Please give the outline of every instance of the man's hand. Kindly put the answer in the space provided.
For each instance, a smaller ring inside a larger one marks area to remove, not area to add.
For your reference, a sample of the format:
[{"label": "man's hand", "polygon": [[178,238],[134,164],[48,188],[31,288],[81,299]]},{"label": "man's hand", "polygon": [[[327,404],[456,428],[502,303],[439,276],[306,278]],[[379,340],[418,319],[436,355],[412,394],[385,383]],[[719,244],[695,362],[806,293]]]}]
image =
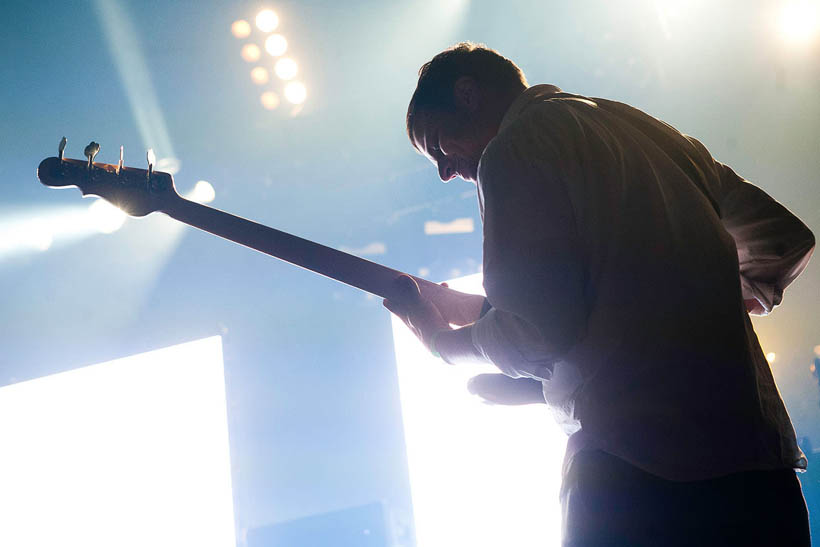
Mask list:
[{"label": "man's hand", "polygon": [[396,299],[383,301],[384,306],[402,320],[428,349],[432,350],[431,345],[434,335],[439,332],[452,330],[447,320],[445,320],[439,308],[429,299],[422,296],[418,285],[414,279],[406,275],[401,275],[395,282],[397,291],[400,296]]},{"label": "man's hand", "polygon": [[457,326],[464,326],[472,323],[479,319],[481,310],[485,302],[484,296],[460,292],[449,288],[446,283],[439,284],[429,283],[421,283],[419,287],[422,298],[429,300],[435,305],[444,319],[450,324]]}]

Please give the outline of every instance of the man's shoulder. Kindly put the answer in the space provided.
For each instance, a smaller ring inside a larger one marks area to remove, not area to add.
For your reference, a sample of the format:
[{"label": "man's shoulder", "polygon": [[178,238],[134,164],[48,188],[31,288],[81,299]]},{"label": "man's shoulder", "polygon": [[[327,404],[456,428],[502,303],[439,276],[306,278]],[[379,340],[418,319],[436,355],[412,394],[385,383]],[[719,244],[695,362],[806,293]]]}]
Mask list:
[{"label": "man's shoulder", "polygon": [[542,163],[551,163],[567,155],[569,150],[583,141],[586,135],[589,116],[595,116],[589,112],[597,108],[595,101],[589,98],[565,93],[558,93],[542,100],[533,101],[522,108],[515,118],[506,120],[494,138],[489,142],[482,155],[480,165],[480,178],[483,170],[485,178],[493,172],[503,172],[508,169],[510,163],[524,161]]}]

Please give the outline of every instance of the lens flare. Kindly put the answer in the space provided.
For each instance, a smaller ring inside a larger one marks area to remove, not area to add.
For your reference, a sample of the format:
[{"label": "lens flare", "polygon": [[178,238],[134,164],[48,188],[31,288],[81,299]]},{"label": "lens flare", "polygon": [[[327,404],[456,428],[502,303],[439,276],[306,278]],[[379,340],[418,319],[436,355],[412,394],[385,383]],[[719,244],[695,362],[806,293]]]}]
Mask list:
[{"label": "lens flare", "polygon": [[280,34],[273,34],[266,39],[265,46],[266,51],[271,55],[275,57],[281,56],[286,52],[288,45],[286,38]]},{"label": "lens flare", "polygon": [[263,85],[269,81],[269,73],[265,68],[257,66],[258,67],[253,68],[250,74],[252,81],[258,85]]},{"label": "lens flare", "polygon": [[247,62],[255,62],[260,58],[261,52],[260,48],[254,44],[246,44],[241,51],[241,55],[243,59]]},{"label": "lens flare", "polygon": [[284,89],[284,94],[287,101],[293,104],[302,104],[306,99],[307,91],[305,85],[300,82],[289,82]]},{"label": "lens flare", "polygon": [[282,58],[276,62],[274,69],[277,76],[283,80],[291,80],[298,74],[298,64],[291,58]]},{"label": "lens flare", "polygon": [[266,91],[260,96],[260,100],[264,108],[268,110],[273,110],[277,108],[280,104],[280,100],[279,96],[275,93],[271,91]]},{"label": "lens flare", "polygon": [[89,214],[91,223],[99,232],[108,234],[117,231],[124,223],[127,215],[121,210],[102,199],[98,199],[89,206]]},{"label": "lens flare", "polygon": [[203,180],[199,180],[190,194],[189,199],[198,203],[211,203],[215,198],[215,191],[212,185],[207,181]]},{"label": "lens flare", "polygon": [[267,9],[263,9],[256,15],[255,21],[257,28],[264,33],[272,32],[278,26],[279,20],[278,16],[273,10]]},{"label": "lens flare", "polygon": [[234,36],[239,39],[245,38],[249,36],[251,32],[251,26],[247,21],[243,20],[237,20],[232,23],[231,27],[231,31]]},{"label": "lens flare", "polygon": [[782,8],[780,20],[780,31],[783,39],[792,44],[807,44],[813,41],[816,37],[820,28],[820,10],[815,2],[803,0],[789,3]]}]

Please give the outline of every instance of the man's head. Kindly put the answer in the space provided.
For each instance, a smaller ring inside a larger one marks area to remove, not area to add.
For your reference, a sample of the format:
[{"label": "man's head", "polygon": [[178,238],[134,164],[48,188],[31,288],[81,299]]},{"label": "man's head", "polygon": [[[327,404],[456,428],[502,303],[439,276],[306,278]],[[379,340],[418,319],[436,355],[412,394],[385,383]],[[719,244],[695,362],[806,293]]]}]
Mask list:
[{"label": "man's head", "polygon": [[414,147],[426,156],[437,166],[441,179],[446,182],[456,176],[475,183],[478,175],[477,170],[480,157],[490,140],[496,135],[501,119],[514,99],[528,87],[523,73],[512,61],[481,45],[463,42],[438,54],[420,69],[418,83],[409,105],[406,119],[408,135]]}]

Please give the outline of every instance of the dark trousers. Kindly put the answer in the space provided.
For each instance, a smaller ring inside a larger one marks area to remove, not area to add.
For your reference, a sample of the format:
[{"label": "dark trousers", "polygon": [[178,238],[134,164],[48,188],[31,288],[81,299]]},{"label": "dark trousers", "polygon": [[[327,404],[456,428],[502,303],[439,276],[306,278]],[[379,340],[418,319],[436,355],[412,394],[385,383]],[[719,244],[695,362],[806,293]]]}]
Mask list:
[{"label": "dark trousers", "polygon": [[615,457],[600,451],[590,451],[577,454],[565,480],[561,498],[563,514],[563,547],[680,546],[694,547],[717,546],[737,546],[810,547],[808,515],[800,484],[793,470],[757,471],[738,473],[705,481],[683,482],[668,481],[647,473]]}]

